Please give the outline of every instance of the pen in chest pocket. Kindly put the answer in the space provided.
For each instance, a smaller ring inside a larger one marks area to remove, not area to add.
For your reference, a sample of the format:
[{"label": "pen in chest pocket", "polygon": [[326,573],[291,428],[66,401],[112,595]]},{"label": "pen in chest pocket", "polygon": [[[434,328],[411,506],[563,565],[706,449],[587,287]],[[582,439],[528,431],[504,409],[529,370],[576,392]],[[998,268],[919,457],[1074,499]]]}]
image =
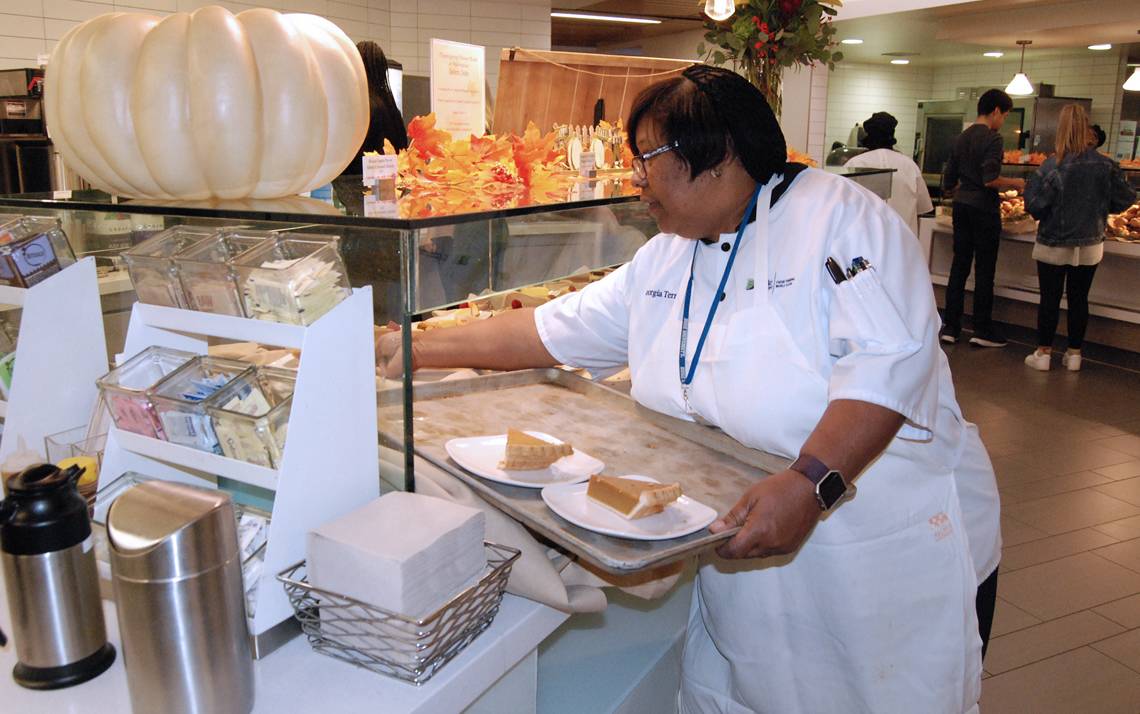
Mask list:
[{"label": "pen in chest pocket", "polygon": [[843,270],[835,259],[831,257],[828,257],[825,262],[825,266],[833,281],[838,285],[845,281],[847,278]]}]

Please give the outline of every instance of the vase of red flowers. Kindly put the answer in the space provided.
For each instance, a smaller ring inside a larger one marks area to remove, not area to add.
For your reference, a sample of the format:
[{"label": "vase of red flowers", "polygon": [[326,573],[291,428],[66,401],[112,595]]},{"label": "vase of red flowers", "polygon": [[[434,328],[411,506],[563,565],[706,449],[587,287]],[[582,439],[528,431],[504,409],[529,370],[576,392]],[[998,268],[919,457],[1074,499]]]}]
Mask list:
[{"label": "vase of red flowers", "polygon": [[737,0],[735,15],[723,21],[707,21],[705,39],[696,50],[704,61],[717,65],[723,65],[729,62],[763,93],[778,117],[781,111],[781,76],[784,68],[821,62],[833,69],[843,54],[835,50],[833,19],[842,0]]}]

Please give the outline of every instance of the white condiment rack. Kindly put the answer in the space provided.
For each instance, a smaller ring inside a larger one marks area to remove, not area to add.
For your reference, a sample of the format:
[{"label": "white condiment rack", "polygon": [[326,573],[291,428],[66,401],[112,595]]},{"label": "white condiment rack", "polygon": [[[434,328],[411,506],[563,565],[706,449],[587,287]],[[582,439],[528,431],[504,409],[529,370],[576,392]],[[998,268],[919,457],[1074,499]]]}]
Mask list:
[{"label": "white condiment rack", "polygon": [[45,437],[86,423],[94,407],[98,393],[94,381],[107,371],[107,355],[99,290],[94,257],[86,257],[30,288],[0,286],[0,305],[14,305],[23,308],[16,350],[15,367],[8,402],[0,401],[0,414],[5,420],[3,436],[0,442],[0,462],[18,449],[20,440],[29,448],[42,453]]},{"label": "white condiment rack", "polygon": [[207,353],[207,336],[301,349],[302,355],[295,388],[287,438],[280,468],[271,469],[112,428],[109,433],[102,465],[101,482],[106,483],[126,471],[206,487],[215,487],[217,475],[275,492],[268,541],[251,632],[255,640],[294,614],[283,589],[273,575],[305,557],[305,534],[314,527],[349,512],[379,495],[372,290],[364,286],[308,327],[138,303],[132,309],[123,356],[127,359],[151,344],[203,354]]}]

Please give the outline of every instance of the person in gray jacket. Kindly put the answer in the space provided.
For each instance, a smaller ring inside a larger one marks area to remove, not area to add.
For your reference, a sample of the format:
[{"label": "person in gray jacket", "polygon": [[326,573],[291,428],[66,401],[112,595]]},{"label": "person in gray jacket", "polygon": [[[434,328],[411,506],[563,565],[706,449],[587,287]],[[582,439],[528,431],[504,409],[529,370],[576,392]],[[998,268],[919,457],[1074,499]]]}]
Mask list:
[{"label": "person in gray jacket", "polygon": [[1071,371],[1079,371],[1081,364],[1081,349],[1088,321],[1088,297],[1096,268],[1102,258],[1107,215],[1125,210],[1136,200],[1136,193],[1128,184],[1116,162],[1096,151],[1087,113],[1081,105],[1071,104],[1062,108],[1059,118],[1054,153],[1028,181],[1025,192],[1026,210],[1040,222],[1032,255],[1037,263],[1040,291],[1038,318],[1038,348],[1024,359],[1028,366],[1043,371],[1050,369],[1052,347],[1058,323],[1062,292],[1068,292],[1068,347],[1062,358],[1062,365]]}]

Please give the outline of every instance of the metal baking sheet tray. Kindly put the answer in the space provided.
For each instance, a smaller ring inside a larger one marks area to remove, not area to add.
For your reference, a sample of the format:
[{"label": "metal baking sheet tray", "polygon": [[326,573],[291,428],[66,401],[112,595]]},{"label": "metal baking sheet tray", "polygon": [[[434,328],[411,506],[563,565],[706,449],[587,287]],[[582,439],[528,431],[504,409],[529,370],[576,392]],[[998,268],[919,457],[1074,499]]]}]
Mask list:
[{"label": "metal baking sheet tray", "polygon": [[[539,430],[559,437],[605,462],[605,472],[612,475],[639,474],[681,483],[684,493],[723,514],[729,510],[748,486],[765,475],[786,468],[788,460],[743,446],[717,429],[669,417],[640,406],[630,396],[562,369],[554,368],[499,373],[467,379],[421,385],[414,388],[415,453],[462,480],[488,501],[531,529],[604,571],[624,575],[684,558],[723,541],[729,534],[711,535],[706,529],[685,537],[663,541],[636,541],[607,536],[573,525],[550,511],[541,498],[540,490],[491,482],[465,471],[449,458],[443,445],[451,438],[505,433],[507,427]],[[380,429],[383,440],[398,446],[403,429],[399,389],[380,392]]]}]

